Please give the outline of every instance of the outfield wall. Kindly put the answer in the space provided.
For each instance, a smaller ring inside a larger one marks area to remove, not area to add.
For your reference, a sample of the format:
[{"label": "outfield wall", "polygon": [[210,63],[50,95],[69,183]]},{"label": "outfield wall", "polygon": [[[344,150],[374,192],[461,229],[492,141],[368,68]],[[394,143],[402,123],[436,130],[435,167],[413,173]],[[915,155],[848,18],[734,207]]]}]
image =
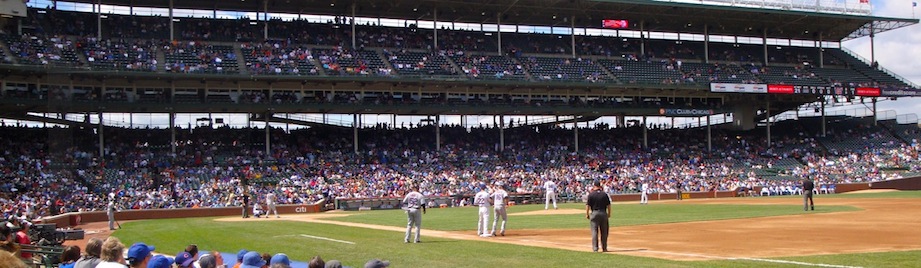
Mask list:
[{"label": "outfield wall", "polygon": [[868,183],[868,187],[871,189],[885,189],[908,190],[921,190],[921,177],[914,177],[910,178],[907,178],[891,180],[881,181],[876,182]]},{"label": "outfield wall", "polygon": [[[116,213],[116,220],[120,221],[131,220],[155,219],[202,217],[235,216],[242,216],[242,207],[229,207],[227,208],[189,208],[167,209],[127,210],[120,211]],[[104,211],[93,211],[91,212],[74,212],[45,218],[40,221],[42,223],[55,223],[58,228],[77,227],[81,224],[96,222],[108,222],[108,217]],[[323,201],[316,204],[306,205],[277,205],[278,214],[288,214],[317,213],[323,211]],[[248,207],[248,212],[251,216],[252,207]]]}]

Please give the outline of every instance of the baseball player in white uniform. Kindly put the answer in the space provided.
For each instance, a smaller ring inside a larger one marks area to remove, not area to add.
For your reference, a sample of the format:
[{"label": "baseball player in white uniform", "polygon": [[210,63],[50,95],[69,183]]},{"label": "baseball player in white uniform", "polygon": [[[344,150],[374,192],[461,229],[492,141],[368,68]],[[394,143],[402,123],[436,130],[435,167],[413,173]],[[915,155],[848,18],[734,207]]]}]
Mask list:
[{"label": "baseball player in white uniform", "polygon": [[270,214],[274,212],[274,215],[278,218],[279,218],[276,206],[276,196],[274,192],[275,191],[270,191],[266,196],[266,202],[268,210],[267,212],[266,210],[266,218],[268,218]]},{"label": "baseball player in white uniform", "polygon": [[477,234],[482,237],[488,237],[492,235],[488,231],[489,217],[489,194],[484,186],[474,197],[474,205],[479,207],[478,211],[478,215]]},{"label": "baseball player in white uniform", "polygon": [[557,186],[552,180],[548,179],[544,184],[545,194],[545,210],[547,210],[552,199],[554,209],[558,209],[557,204],[556,190]]},{"label": "baseball player in white uniform", "polygon": [[[408,222],[404,240],[404,243],[409,243],[412,232],[412,228],[415,226],[416,230],[414,243],[421,243],[420,237],[422,214],[426,214],[425,200],[424,196],[418,192],[418,188],[415,188],[415,190],[407,194],[404,198],[402,204],[403,208],[407,213],[407,218]],[[421,207],[421,214],[419,210]]]},{"label": "baseball player in white uniform", "polygon": [[[502,182],[497,182],[495,185],[495,189],[490,195],[493,201],[494,215],[494,221],[493,221],[491,234],[494,236],[499,235],[504,236],[507,219],[507,215],[506,206],[508,202],[508,193],[502,188],[503,184]],[[499,233],[496,233],[496,226],[500,219],[501,216],[501,228]]]},{"label": "baseball player in white uniform", "polygon": [[641,194],[641,204],[648,204],[648,197],[649,187],[648,183],[644,180],[640,188]]}]

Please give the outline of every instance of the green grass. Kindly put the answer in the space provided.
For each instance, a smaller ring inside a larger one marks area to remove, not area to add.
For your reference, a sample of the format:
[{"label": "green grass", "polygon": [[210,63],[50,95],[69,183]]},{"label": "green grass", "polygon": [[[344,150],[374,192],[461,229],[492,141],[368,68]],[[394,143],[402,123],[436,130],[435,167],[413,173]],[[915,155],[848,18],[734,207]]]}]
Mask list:
[{"label": "green grass", "polygon": [[[218,250],[224,252],[235,252],[245,249],[268,253],[286,253],[294,260],[305,261],[317,255],[322,256],[325,260],[338,259],[348,266],[361,267],[368,259],[379,258],[392,261],[394,267],[580,267],[800,267],[795,264],[784,264],[750,260],[700,261],[693,262],[675,261],[615,254],[605,254],[503,244],[484,241],[456,240],[423,236],[423,244],[403,244],[403,232],[376,230],[315,223],[259,220],[236,222],[213,221],[214,218],[186,218],[127,222],[114,234],[127,245],[140,241],[156,246],[158,252],[173,255],[192,242],[204,250]],[[803,213],[797,200],[791,200],[791,205],[729,205],[678,203],[655,203],[648,205],[617,203],[613,205],[613,226],[619,226],[790,215]],[[776,259],[802,262],[871,267],[916,267],[921,251],[808,256]],[[424,228],[442,230],[475,230],[476,208],[459,208],[431,209],[423,218]],[[587,224],[583,213],[567,215],[510,216],[509,229],[540,228],[550,229],[586,228]],[[405,214],[399,210],[360,212],[333,220],[405,227]],[[859,209],[847,206],[820,206],[818,211],[808,213],[854,211]],[[515,213],[544,209],[539,205],[510,206],[509,213]],[[354,242],[349,244],[304,237],[300,234]],[[561,209],[585,209],[583,204],[561,204]],[[861,194],[848,195],[822,195],[817,198],[844,198]],[[916,191],[909,194],[896,194],[895,197],[919,197]],[[892,197],[894,193],[867,194],[874,197]]]},{"label": "green grass", "polygon": [[[654,203],[647,205],[616,203],[612,206],[611,226],[622,226],[701,221],[763,217],[803,213],[801,205],[737,205]],[[476,230],[477,207],[461,207],[459,208],[437,208],[429,209],[427,214],[423,215],[423,227],[429,229],[451,231]],[[566,229],[585,228],[588,224],[582,212],[577,214],[559,215],[515,215],[509,216],[508,229]],[[329,219],[331,220],[392,226],[406,226],[406,217],[402,210],[379,210],[359,212],[351,216]],[[543,205],[520,205],[507,208],[509,214],[539,210],[543,210]],[[819,210],[811,213],[854,211],[859,209],[848,206],[820,206]],[[585,204],[569,203],[560,205],[560,209],[578,209],[584,212]]]}]

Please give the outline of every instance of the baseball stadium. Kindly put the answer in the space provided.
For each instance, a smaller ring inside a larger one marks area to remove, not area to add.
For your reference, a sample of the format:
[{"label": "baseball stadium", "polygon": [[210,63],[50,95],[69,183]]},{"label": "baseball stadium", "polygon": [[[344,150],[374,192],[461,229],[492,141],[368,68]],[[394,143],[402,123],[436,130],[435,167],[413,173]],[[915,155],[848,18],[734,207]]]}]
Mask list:
[{"label": "baseball stadium", "polygon": [[[0,222],[0,268],[36,267],[271,268],[344,267],[921,267],[921,143],[921,130],[916,113],[878,108],[921,96],[921,86],[881,66],[876,54],[877,35],[908,35],[919,19],[878,15],[871,0],[420,0],[414,1],[314,0],[26,0],[0,2]],[[842,43],[853,40],[869,41],[869,55],[849,50]],[[596,228],[596,212],[609,218]],[[422,223],[418,232],[406,222]]]}]

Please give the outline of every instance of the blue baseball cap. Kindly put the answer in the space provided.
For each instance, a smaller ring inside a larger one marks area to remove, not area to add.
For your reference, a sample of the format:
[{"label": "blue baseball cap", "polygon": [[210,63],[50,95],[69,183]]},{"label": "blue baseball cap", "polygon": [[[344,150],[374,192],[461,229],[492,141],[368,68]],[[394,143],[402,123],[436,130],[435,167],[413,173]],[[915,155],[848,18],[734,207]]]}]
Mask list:
[{"label": "blue baseball cap", "polygon": [[273,256],[270,261],[270,265],[275,265],[273,264],[280,263],[289,266],[290,266],[290,261],[287,255],[283,253],[278,253]]},{"label": "blue baseball cap", "polygon": [[237,260],[238,262],[242,262],[243,259],[245,254],[249,252],[248,250],[242,249],[237,253]]},{"label": "blue baseball cap", "polygon": [[146,257],[150,255],[155,248],[153,246],[149,246],[141,242],[139,242],[132,245],[128,250],[127,255],[127,259],[132,262],[136,261],[138,262],[143,261]]},{"label": "blue baseball cap", "polygon": [[147,265],[147,268],[171,268],[172,264],[174,263],[174,259],[172,258],[167,257],[163,255],[156,255],[151,258]]},{"label": "blue baseball cap", "polygon": [[191,264],[195,261],[193,257],[190,253],[183,251],[179,253],[178,253],[175,258],[175,262],[180,268],[191,267]]},{"label": "blue baseball cap", "polygon": [[240,268],[260,268],[266,264],[266,261],[262,258],[258,252],[253,251],[245,254],[241,265]]}]

